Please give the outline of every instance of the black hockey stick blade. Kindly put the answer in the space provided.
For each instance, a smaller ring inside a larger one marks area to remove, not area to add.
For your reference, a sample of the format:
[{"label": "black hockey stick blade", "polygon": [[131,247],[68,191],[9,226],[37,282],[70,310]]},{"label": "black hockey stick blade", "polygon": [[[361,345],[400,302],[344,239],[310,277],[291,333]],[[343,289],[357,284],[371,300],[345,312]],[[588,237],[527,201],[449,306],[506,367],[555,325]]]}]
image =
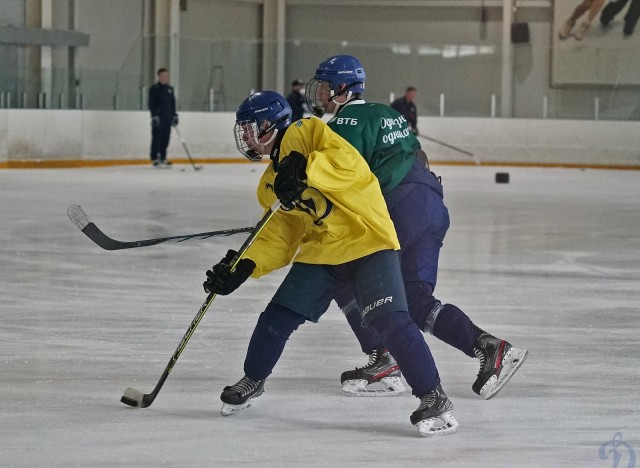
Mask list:
[{"label": "black hockey stick blade", "polygon": [[[146,408],[152,404],[194,332],[210,306],[217,294],[213,292],[209,294],[191,323],[187,331],[181,340],[154,389],[151,393],[145,394],[133,388],[127,388],[119,401],[129,406],[140,408]],[[256,239],[268,222],[280,208],[281,204],[278,200],[264,215],[257,225],[252,233],[245,241],[230,264],[231,270],[233,271],[246,252]]]},{"label": "black hockey stick blade", "polygon": [[79,205],[72,205],[68,208],[67,213],[72,222],[90,239],[99,246],[106,250],[117,250],[133,248],[146,247],[168,242],[173,243],[179,243],[190,240],[203,240],[211,237],[224,236],[228,236],[236,234],[252,232],[254,227],[246,227],[200,233],[134,241],[122,241],[116,240],[108,236],[100,230]]}]

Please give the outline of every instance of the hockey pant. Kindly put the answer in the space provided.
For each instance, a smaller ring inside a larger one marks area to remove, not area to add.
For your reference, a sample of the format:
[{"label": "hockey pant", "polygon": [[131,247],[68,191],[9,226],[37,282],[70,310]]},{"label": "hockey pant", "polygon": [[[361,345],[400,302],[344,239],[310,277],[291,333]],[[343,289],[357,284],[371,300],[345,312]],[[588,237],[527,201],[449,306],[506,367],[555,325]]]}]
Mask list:
[{"label": "hockey pant", "polygon": [[[381,338],[385,346],[392,354],[400,367],[407,382],[410,386],[414,395],[421,397],[436,388],[440,381],[432,355],[422,335],[406,312],[399,311],[378,315],[369,325]],[[280,357],[291,334],[304,322],[305,318],[284,307],[271,303],[260,316],[251,338],[244,366],[245,375],[255,380],[267,379]]]}]

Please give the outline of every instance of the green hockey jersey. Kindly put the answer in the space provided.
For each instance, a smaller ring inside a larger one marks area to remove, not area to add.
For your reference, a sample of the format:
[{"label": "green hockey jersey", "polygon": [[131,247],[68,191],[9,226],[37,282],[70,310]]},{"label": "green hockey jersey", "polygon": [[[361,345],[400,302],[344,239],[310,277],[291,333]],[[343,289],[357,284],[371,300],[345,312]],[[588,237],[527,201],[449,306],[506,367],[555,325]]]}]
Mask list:
[{"label": "green hockey jersey", "polygon": [[362,100],[357,100],[349,103],[340,108],[338,114],[328,121],[329,127],[349,142],[360,152],[379,181],[383,194],[397,186],[409,172],[414,160],[414,152],[420,148],[420,144],[409,128],[406,119],[402,115],[390,107],[382,104],[368,103]]}]

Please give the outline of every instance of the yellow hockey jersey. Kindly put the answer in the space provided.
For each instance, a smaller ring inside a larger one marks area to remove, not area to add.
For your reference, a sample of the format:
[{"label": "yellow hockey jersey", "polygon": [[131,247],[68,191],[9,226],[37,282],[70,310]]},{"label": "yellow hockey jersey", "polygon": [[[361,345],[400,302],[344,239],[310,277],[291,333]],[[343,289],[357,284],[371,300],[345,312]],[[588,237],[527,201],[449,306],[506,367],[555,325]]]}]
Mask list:
[{"label": "yellow hockey jersey", "polygon": [[[280,161],[295,150],[307,157],[306,171],[308,188],[302,195],[301,206],[288,211],[281,209],[273,217],[247,252],[246,257],[251,259],[257,264],[252,277],[258,277],[294,262],[335,265],[345,263],[382,250],[400,249],[394,226],[391,220],[377,179],[356,149],[318,118],[301,119],[288,127],[280,145],[279,157]],[[258,200],[263,208],[268,209],[277,200],[273,188],[276,173],[271,162],[262,176],[257,191]]]}]

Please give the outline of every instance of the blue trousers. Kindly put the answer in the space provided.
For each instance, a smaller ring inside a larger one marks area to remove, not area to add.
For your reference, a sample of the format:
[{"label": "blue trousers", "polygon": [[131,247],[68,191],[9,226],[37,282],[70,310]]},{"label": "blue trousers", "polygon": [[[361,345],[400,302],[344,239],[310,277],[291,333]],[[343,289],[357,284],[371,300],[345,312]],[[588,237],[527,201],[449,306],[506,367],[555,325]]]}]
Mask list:
[{"label": "blue trousers", "polygon": [[260,316],[250,341],[244,365],[245,375],[257,380],[262,380],[269,376],[280,357],[289,337],[306,320],[316,322],[327,309],[337,289],[349,292],[355,299],[367,325],[394,356],[414,394],[420,397],[436,388],[440,381],[433,357],[420,331],[408,314],[398,255],[396,251],[385,250],[342,265],[315,265],[295,263],[292,267],[270,303]]},{"label": "blue trousers", "polygon": [[[430,333],[473,358],[473,346],[479,334],[469,317],[460,309],[452,304],[443,304],[433,296],[437,280],[439,254],[450,223],[448,211],[443,200],[443,188],[437,177],[426,169],[420,162],[416,161],[407,176],[397,187],[385,194],[385,199],[401,245],[401,266],[405,284],[409,313],[419,329]],[[363,322],[352,298],[340,291],[335,297],[336,301],[345,314],[350,325],[359,341],[363,352],[368,353],[383,345],[382,340],[375,332]]]}]

